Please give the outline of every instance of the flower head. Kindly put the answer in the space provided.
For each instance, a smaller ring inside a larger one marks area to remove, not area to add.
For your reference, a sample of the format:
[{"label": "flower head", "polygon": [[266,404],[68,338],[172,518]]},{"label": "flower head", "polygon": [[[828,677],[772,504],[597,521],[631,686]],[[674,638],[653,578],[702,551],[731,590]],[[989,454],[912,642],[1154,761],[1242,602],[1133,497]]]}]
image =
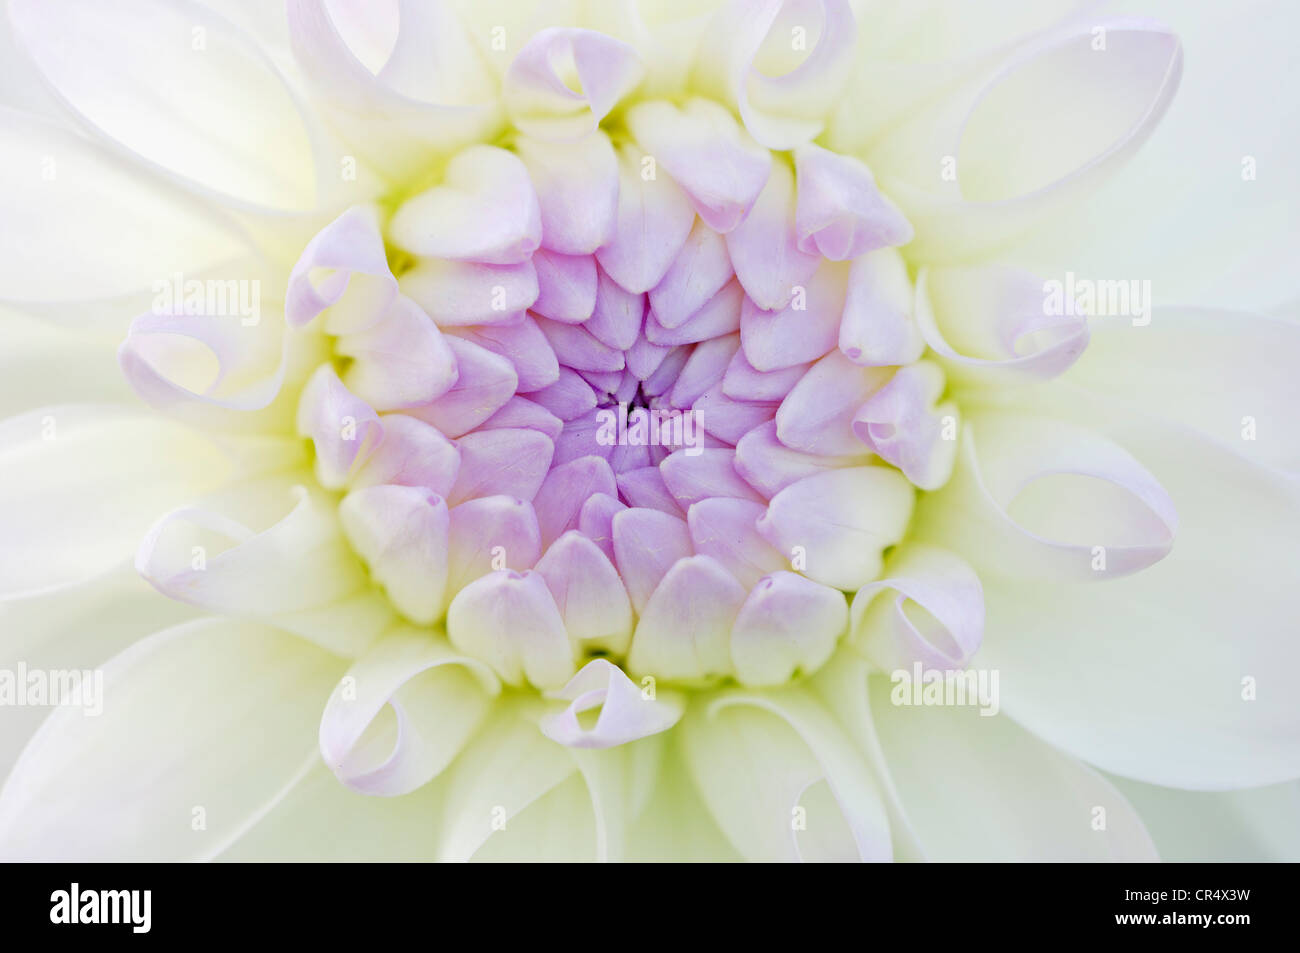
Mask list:
[{"label": "flower head", "polygon": [[[174,95],[232,75],[248,85],[226,127],[176,127],[162,140],[114,96],[133,73],[75,66],[78,48],[115,19],[77,2],[72,38],[51,42],[55,6],[11,2],[14,36],[75,117],[152,162],[157,178],[143,183],[97,146],[51,129],[79,163],[110,169],[126,208],[185,197],[173,236],[133,269],[167,275],[116,350],[122,375],[151,413],[72,410],[48,416],[99,469],[93,498],[63,512],[85,550],[17,569],[18,590],[87,585],[131,540],[135,570],[170,602],[133,592],[132,604],[194,607],[204,615],[149,636],[109,664],[104,718],[89,727],[59,708],[28,744],[0,798],[0,832],[17,855],[124,854],[123,842],[92,830],[105,808],[71,805],[77,836],[52,834],[47,811],[76,758],[109,759],[132,730],[139,783],[203,825],[145,835],[140,853],[215,856],[239,840],[271,856],[275,813],[347,790],[377,797],[356,808],[358,829],[410,817],[425,857],[531,856],[558,829],[560,856],[891,859],[940,854],[948,797],[927,804],[930,755],[1002,793],[1019,751],[1036,760],[1040,792],[997,822],[1006,843],[1039,843],[1048,856],[1146,856],[1151,842],[1125,798],[1075,756],[1143,781],[1196,781],[1145,762],[1149,748],[1115,743],[1121,726],[1103,717],[1098,741],[1067,727],[1078,693],[1052,699],[1079,659],[1028,643],[1105,579],[1126,594],[1170,551],[1185,519],[1165,485],[1182,467],[1146,468],[1136,440],[1099,407],[1136,359],[1113,341],[1150,323],[1150,297],[1135,287],[1119,322],[1076,288],[1009,263],[999,250],[1085,193],[1142,143],[1169,103],[1182,67],[1179,43],[1151,21],[1074,16],[1000,37],[940,67],[880,55],[907,26],[883,15],[876,31],[844,0],[735,0],[699,13],[657,4],[595,4],[579,19],[530,5],[288,2],[284,23],[145,2],[192,38]],[[1290,778],[1299,764],[1289,749],[1229,763],[1242,784]],[[86,486],[57,448],[24,465],[20,479]],[[1100,837],[1054,836],[1060,816],[1097,809],[1113,818]],[[184,745],[208,743],[219,753],[203,772],[177,772]],[[1039,108],[1061,77],[1076,98],[1059,116]],[[223,691],[240,697],[227,717],[212,715]],[[323,761],[334,793],[310,794]],[[213,793],[234,774],[247,782],[238,793]]]}]

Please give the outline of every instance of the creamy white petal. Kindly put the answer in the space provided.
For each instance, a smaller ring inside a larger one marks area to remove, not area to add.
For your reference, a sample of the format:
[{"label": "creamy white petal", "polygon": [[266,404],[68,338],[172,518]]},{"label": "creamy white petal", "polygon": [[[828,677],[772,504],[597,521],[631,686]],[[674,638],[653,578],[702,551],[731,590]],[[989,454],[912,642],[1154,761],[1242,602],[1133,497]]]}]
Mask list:
[{"label": "creamy white petal", "polygon": [[322,700],[343,671],[343,662],[295,637],[257,624],[203,619],[159,632],[122,653],[103,668],[104,712],[95,718],[74,707],[58,707],[28,744],[0,794],[0,842],[9,859],[125,860],[201,860],[215,855],[278,802],[295,778],[316,762],[314,734]]},{"label": "creamy white petal", "polygon": [[357,791],[374,795],[395,796],[409,793],[438,775],[461,750],[487,715],[501,686],[487,665],[454,652],[443,636],[406,627],[390,631],[353,664],[332,692],[321,718],[319,737],[322,758],[342,782]]},{"label": "creamy white petal", "polygon": [[929,858],[938,861],[990,860],[1023,861],[1109,860],[1130,862],[1157,860],[1155,849],[1136,812],[1115,788],[1096,772],[1024,731],[1003,713],[985,717],[978,706],[893,705],[890,695],[911,686],[893,686],[882,677],[870,681],[871,716],[908,818]]},{"label": "creamy white petal", "polygon": [[878,861],[891,859],[890,830],[885,808],[867,763],[827,709],[805,689],[790,688],[761,692],[731,691],[698,701],[683,720],[684,750],[701,795],[717,823],[737,850],[749,861]]},{"label": "creamy white petal", "polygon": [[35,592],[81,581],[126,562],[156,515],[224,484],[237,473],[236,461],[210,440],[159,416],[132,409],[102,406],[70,405],[40,409],[0,423],[0,490],[1,536],[9,541],[0,560],[4,594]]}]

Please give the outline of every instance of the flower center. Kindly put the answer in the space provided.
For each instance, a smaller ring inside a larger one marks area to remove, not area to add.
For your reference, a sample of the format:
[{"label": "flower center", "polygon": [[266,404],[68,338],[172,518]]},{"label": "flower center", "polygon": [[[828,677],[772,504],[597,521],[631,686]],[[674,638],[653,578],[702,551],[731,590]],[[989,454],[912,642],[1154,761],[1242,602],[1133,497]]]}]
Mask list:
[{"label": "flower center", "polygon": [[[917,490],[945,482],[956,445],[956,413],[912,320],[912,280],[895,246],[910,239],[911,228],[878,189],[863,163],[811,145],[776,154],[753,143],[725,108],[705,100],[640,103],[620,114],[617,142],[599,127],[579,138],[517,133],[507,147],[474,145],[452,156],[433,185],[388,209],[353,207],[311,239],[293,270],[286,296],[285,386],[297,386],[296,362],[307,366],[297,406],[297,429],[313,441],[317,481],[340,497],[341,532],[396,612],[417,626],[442,627],[455,649],[487,665],[507,684],[556,691],[597,655],[633,678],[685,683],[779,684],[821,667],[847,630],[853,594],[881,577],[885,554],[906,534]],[[234,342],[208,341],[220,361]],[[144,356],[142,326],[127,354]]]}]

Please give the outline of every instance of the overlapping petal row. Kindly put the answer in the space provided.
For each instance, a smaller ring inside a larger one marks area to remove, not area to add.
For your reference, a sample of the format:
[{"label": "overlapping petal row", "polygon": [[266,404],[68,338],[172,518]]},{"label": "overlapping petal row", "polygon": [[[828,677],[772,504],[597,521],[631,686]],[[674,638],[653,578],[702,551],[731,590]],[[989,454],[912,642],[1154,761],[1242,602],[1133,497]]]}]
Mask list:
[{"label": "overlapping petal row", "polygon": [[[749,116],[745,125],[710,98],[622,100],[643,76],[632,48],[591,30],[543,30],[521,50],[502,81],[513,129],[496,144],[472,144],[419,172],[418,184],[376,204],[354,205],[320,231],[303,249],[285,290],[286,334],[193,314],[149,314],[134,322],[119,357],[136,391],[159,406],[217,431],[292,427],[310,440],[316,487],[295,486],[288,515],[268,515],[266,500],[224,500],[225,512],[184,508],[159,520],[141,548],[137,568],[165,594],[220,612],[270,621],[357,661],[371,706],[336,691],[320,731],[326,759],[350,785],[383,794],[411,790],[438,772],[477,726],[502,688],[542,690],[570,706],[543,719],[543,732],[566,745],[605,748],[671,728],[683,711],[682,686],[776,686],[821,668],[846,632],[881,666],[962,667],[981,644],[984,608],[979,578],[960,556],[919,540],[886,557],[906,536],[916,495],[947,484],[957,453],[960,417],[939,362],[1049,376],[1069,367],[1088,339],[1082,317],[1044,318],[1033,277],[1009,270],[948,268],[914,283],[898,248],[913,230],[864,165]],[[436,749],[404,750],[421,709],[456,712],[464,730],[439,729]],[[1126,573],[1162,556],[1175,519],[1153,487],[1157,541],[1113,570]],[[400,723],[396,745],[374,757],[363,738],[390,701]],[[954,348],[936,316],[964,311],[966,333]],[[1141,468],[1118,460],[1119,479],[1144,484]],[[1062,546],[1062,563],[1080,562],[1080,546]],[[834,44],[822,44],[813,63],[835,60]],[[1002,514],[1018,489],[1003,486]]]},{"label": "overlapping petal row", "polygon": [[[1142,143],[1169,103],[1182,65],[1178,39],[1154,22],[1036,4],[1029,20],[990,18],[973,4],[905,5],[861,24],[840,0],[735,0],[707,10],[650,4],[288,3],[287,25],[252,9],[135,0],[139,23],[90,0],[13,0],[15,38],[83,131],[3,110],[7,210],[38,223],[67,214],[77,229],[9,229],[3,297],[48,315],[107,323],[144,309],[137,292],[160,275],[263,277],[263,319],[156,308],[134,321],[119,358],[137,394],[204,433],[136,411],[58,407],[5,422],[5,531],[30,543],[4,554],[5,589],[34,594],[5,620],[21,630],[78,584],[85,617],[110,600],[99,573],[140,541],[136,566],[159,591],[224,618],[192,621],[187,607],[138,596],[145,640],[108,665],[109,692],[130,701],[91,723],[57,710],[32,740],[0,799],[8,853],[220,854],[271,806],[296,820],[313,796],[295,767],[312,741],[350,789],[411,798],[376,803],[328,786],[325,829],[340,830],[338,800],[443,858],[530,852],[546,828],[595,831],[595,855],[797,857],[1150,856],[1150,841],[1116,789],[1078,761],[1164,785],[1266,784],[1295,774],[1294,709],[1274,691],[1243,707],[1235,680],[1293,656],[1281,594],[1263,592],[1280,559],[1261,542],[1295,520],[1294,487],[1263,468],[1294,463],[1290,378],[1258,384],[1258,354],[1294,351],[1293,327],[1234,315],[1241,339],[1224,336],[1217,315],[1175,315],[1140,329],[1045,310],[1042,277],[992,262],[1010,239],[1090,191]],[[895,708],[873,668],[961,666],[1001,670],[1004,716]],[[1236,416],[1193,396],[1226,366],[1249,368],[1260,429],[1289,436],[1241,445]],[[213,806],[209,832],[112,822],[147,789],[158,805]],[[78,393],[100,395],[98,350],[45,330],[32,338],[76,372]],[[623,405],[701,423],[654,441],[618,427]],[[20,369],[21,411],[67,394],[44,358]],[[158,78],[219,106],[237,78],[236,108],[198,120],[191,103],[134,94]],[[1167,555],[1180,520],[1161,484],[1171,487],[1189,529],[1160,570],[1096,594],[1090,582],[1134,573]],[[1177,637],[1163,642],[1139,625],[1158,603]],[[1220,600],[1224,549],[1245,599]],[[59,188],[31,187],[31,174],[56,156]],[[1099,804],[1112,813],[1107,835],[1079,823]],[[955,775],[996,796],[972,798]],[[54,419],[59,440],[33,440]]]}]

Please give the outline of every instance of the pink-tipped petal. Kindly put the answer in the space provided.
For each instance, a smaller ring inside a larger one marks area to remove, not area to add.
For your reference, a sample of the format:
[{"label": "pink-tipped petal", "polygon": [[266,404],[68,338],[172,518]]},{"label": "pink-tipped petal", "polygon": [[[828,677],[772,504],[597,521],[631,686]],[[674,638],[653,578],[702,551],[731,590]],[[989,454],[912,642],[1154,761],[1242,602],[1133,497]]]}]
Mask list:
[{"label": "pink-tipped petal", "polygon": [[798,671],[809,672],[819,669],[831,656],[840,637],[849,626],[849,607],[843,593],[788,571],[777,571],[757,582],[751,589],[733,625],[731,637],[731,652],[738,680],[750,686],[779,685],[788,682]]},{"label": "pink-tipped petal", "polygon": [[[764,188],[750,213],[725,239],[736,274],[746,293],[760,309],[767,311],[781,310],[790,302],[795,286],[806,284],[818,266],[821,256],[797,239],[794,176],[785,162],[775,162]],[[804,198],[801,186],[800,201]]]},{"label": "pink-tipped petal", "polygon": [[840,350],[854,363],[870,366],[907,364],[919,358],[925,347],[919,328],[913,320],[913,290],[906,266],[900,254],[892,248],[884,248],[864,255],[854,260],[849,270],[843,317],[838,340]]},{"label": "pink-tipped petal", "polygon": [[533,260],[515,264],[499,265],[431,258],[420,260],[400,277],[399,285],[403,293],[416,302],[440,326],[496,324],[511,320],[520,312],[533,306],[539,296],[540,276],[536,267],[539,263],[536,255]]},{"label": "pink-tipped petal", "polygon": [[460,466],[460,453],[452,442],[434,427],[422,421],[404,414],[388,414],[379,418],[384,437],[375,451],[358,469],[349,484],[353,489],[384,484],[423,487],[440,496],[446,497],[456,481]]},{"label": "pink-tipped petal", "polygon": [[543,552],[536,512],[530,502],[507,496],[492,496],[471,500],[452,509],[450,513],[448,547],[448,594],[456,592],[471,581],[493,570],[502,569],[524,570],[532,567]]},{"label": "pink-tipped petal", "polygon": [[389,225],[389,233],[396,245],[423,257],[476,261],[491,264],[516,264],[527,260],[540,244],[542,228],[538,200],[526,168],[516,155],[496,147],[478,144],[460,152],[448,163],[442,184],[408,199],[398,208]]},{"label": "pink-tipped petal", "polygon": [[[610,748],[666,731],[678,722],[684,709],[684,700],[676,693],[661,690],[648,695],[617,666],[605,659],[593,659],[577,673],[567,685],[553,696],[571,703],[565,710],[544,717],[539,724],[542,732],[557,743],[576,748]],[[599,707],[600,712],[591,728],[583,728],[578,716]]]},{"label": "pink-tipped petal", "polygon": [[529,173],[537,194],[540,209],[542,246],[555,252],[572,255],[589,255],[610,241],[614,233],[618,206],[619,172],[617,155],[604,132],[597,129],[576,142],[553,143],[524,137],[517,142],[516,149]]},{"label": "pink-tipped petal", "polygon": [[351,491],[340,504],[339,515],[344,532],[353,548],[367,565],[375,582],[382,586],[393,605],[403,616],[418,624],[427,625],[440,618],[445,608],[449,516],[447,504],[441,497],[421,487],[378,485]]},{"label": "pink-tipped petal", "polygon": [[771,154],[751,141],[723,106],[707,100],[693,98],[680,108],[664,101],[643,102],[631,108],[625,117],[628,127],[638,144],[685,190],[698,214],[715,232],[726,233],[734,229],[749,212],[766,182],[771,164]]},{"label": "pink-tipped petal", "polygon": [[639,619],[628,658],[629,671],[662,679],[703,679],[727,675],[731,673],[730,640],[731,628],[746,597],[746,590],[715,560],[703,554],[680,559],[672,565],[646,603]]},{"label": "pink-tipped petal", "polygon": [[866,446],[887,461],[900,468],[913,484],[924,490],[936,490],[944,484],[952,472],[958,444],[959,413],[955,403],[936,404],[944,390],[944,375],[935,363],[924,361],[900,368],[893,378],[865,401],[853,416],[853,431]]},{"label": "pink-tipped petal", "polygon": [[517,389],[518,378],[512,362],[470,341],[448,335],[445,339],[455,357],[459,373],[455,385],[431,404],[409,409],[410,413],[431,424],[449,437],[456,438],[479,426],[509,401]]},{"label": "pink-tipped petal", "polygon": [[378,446],[383,435],[383,427],[373,409],[346,388],[331,365],[325,363],[314,373],[305,386],[299,403],[297,425],[299,433],[312,439],[316,452],[316,473],[323,486],[333,489],[342,488],[354,472]]},{"label": "pink-tipped petal", "polygon": [[[506,71],[502,92],[507,109],[514,124],[529,135],[565,142],[596,130],[599,123],[621,99],[639,83],[645,71],[634,48],[611,36],[592,30],[548,27],[534,34],[518,53]],[[575,79],[580,90],[576,92],[565,80]]]},{"label": "pink-tipped petal", "polygon": [[363,329],[382,318],[397,295],[397,283],[388,266],[376,210],[365,206],[356,206],[346,211],[312,238],[291,271],[285,298],[285,317],[290,326],[299,327],[308,323],[324,310],[330,309],[325,328],[332,333]]},{"label": "pink-tipped petal", "polygon": [[597,267],[594,259],[588,255],[568,255],[542,248],[533,255],[532,264],[535,268],[539,292],[531,307],[539,315],[565,323],[582,323],[592,316],[597,302]]},{"label": "pink-tipped petal", "polygon": [[690,506],[687,522],[695,552],[714,558],[747,589],[753,588],[763,576],[788,568],[789,562],[757,532],[757,522],[767,510],[763,504],[747,500],[717,497],[703,500]]},{"label": "pink-tipped petal", "polygon": [[569,637],[580,652],[598,649],[621,655],[626,651],[631,636],[633,621],[632,606],[617,570],[597,544],[576,529],[562,535],[551,545],[536,565],[536,570],[545,580],[563,619]]},{"label": "pink-tipped petal", "polygon": [[684,519],[652,509],[634,506],[618,513],[612,519],[613,545],[618,569],[637,613],[642,613],[649,598],[671,566],[680,559],[691,555],[693,550],[687,525]]},{"label": "pink-tipped petal", "polygon": [[859,367],[838,351],[833,351],[815,363],[784,399],[775,416],[777,437],[788,447],[805,453],[824,456],[859,455],[870,450],[854,430],[854,416],[866,400],[890,380],[893,368]]},{"label": "pink-tipped petal", "polygon": [[394,410],[428,403],[443,395],[455,385],[459,372],[454,354],[438,328],[415,302],[400,294],[380,321],[367,329],[341,336],[336,345],[338,353],[355,359],[344,375],[347,387],[378,411]]},{"label": "pink-tipped petal", "polygon": [[[924,670],[950,670],[964,667],[981,645],[985,618],[983,592],[977,573],[959,556],[934,546],[910,544],[888,563],[884,579],[861,588],[852,601],[853,642],[883,670],[911,669],[918,662]],[[909,611],[909,604],[922,611]]]},{"label": "pink-tipped petal", "polygon": [[447,611],[447,628],[450,641],[460,650],[487,662],[501,679],[510,685],[519,686],[526,681],[538,688],[560,688],[575,672],[573,655],[559,611],[541,575],[535,572],[492,571],[470,583],[455,596]]},{"label": "pink-tipped petal", "polygon": [[807,144],[794,151],[798,194],[796,217],[797,242],[799,250],[837,261],[850,260],[880,248],[908,244],[914,232],[904,216],[879,190],[867,166],[855,157],[834,153],[814,144]]},{"label": "pink-tipped petal", "polygon": [[759,531],[784,554],[790,554],[792,564],[812,580],[840,589],[856,590],[879,576],[884,548],[898,543],[907,528],[913,505],[914,490],[899,472],[881,467],[854,467],[827,471],[796,482],[772,497],[767,514],[759,522]]}]

